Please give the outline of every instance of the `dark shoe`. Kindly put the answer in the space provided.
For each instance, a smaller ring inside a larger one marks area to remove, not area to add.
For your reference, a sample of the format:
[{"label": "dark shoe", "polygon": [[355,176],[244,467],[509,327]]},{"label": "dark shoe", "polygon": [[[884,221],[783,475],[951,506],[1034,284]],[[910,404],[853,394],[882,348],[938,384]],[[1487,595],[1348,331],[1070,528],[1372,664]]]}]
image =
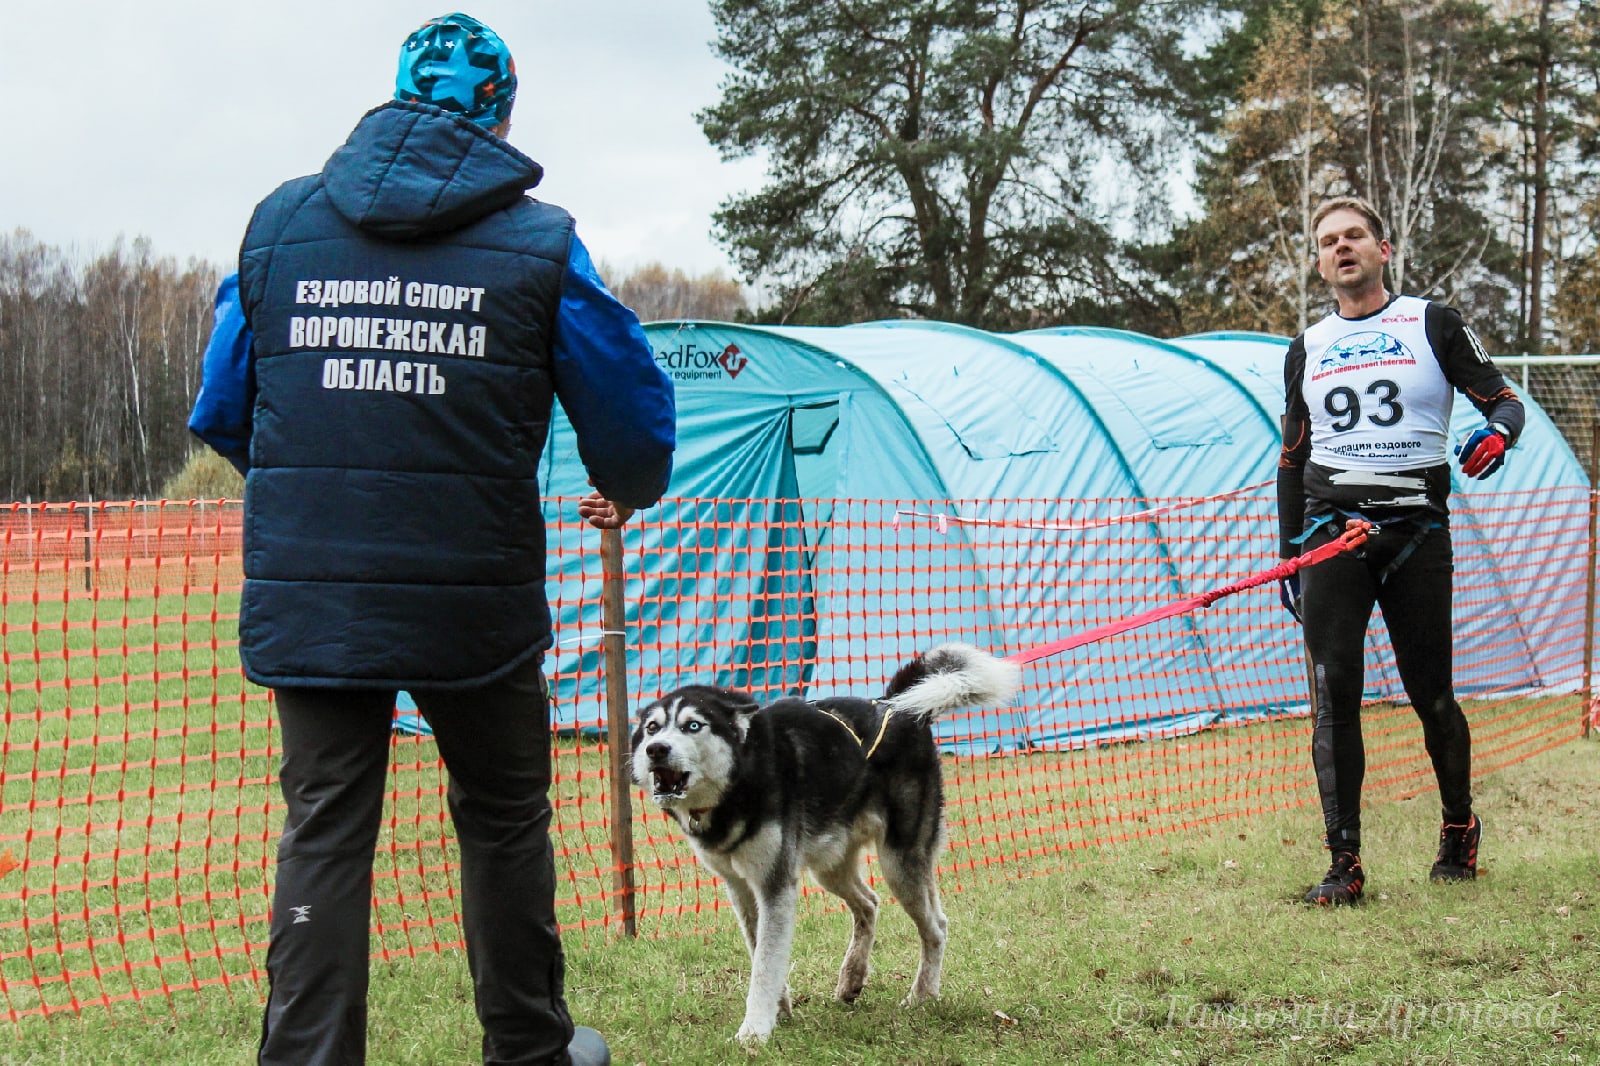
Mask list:
[{"label": "dark shoe", "polygon": [[1477,855],[1482,833],[1482,820],[1474,814],[1465,825],[1442,824],[1438,854],[1429,874],[1430,880],[1438,882],[1451,882],[1476,879]]},{"label": "dark shoe", "polygon": [[572,1066],[610,1066],[612,1059],[607,1045],[601,1034],[594,1029],[583,1026],[576,1026],[573,1037],[567,1047]]},{"label": "dark shoe", "polygon": [[566,1048],[566,1055],[573,1060],[573,1066],[611,1066],[611,1048],[606,1047],[605,1038],[587,1026],[573,1026],[573,1038]]},{"label": "dark shoe", "polygon": [[1325,906],[1354,904],[1361,899],[1365,875],[1358,854],[1347,851],[1337,851],[1334,855],[1329,871],[1320,884],[1312,888],[1304,898],[1306,902]]}]

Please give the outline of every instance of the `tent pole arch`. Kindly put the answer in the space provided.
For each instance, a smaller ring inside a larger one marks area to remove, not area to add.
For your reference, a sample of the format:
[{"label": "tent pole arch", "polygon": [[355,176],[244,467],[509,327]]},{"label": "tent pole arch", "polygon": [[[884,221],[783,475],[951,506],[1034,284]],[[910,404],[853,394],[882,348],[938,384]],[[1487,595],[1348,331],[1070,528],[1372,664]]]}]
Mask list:
[{"label": "tent pole arch", "polygon": [[[1147,499],[1146,490],[1121,447],[1098,411],[1068,374],[1040,355],[1005,337],[960,324],[915,320],[863,324],[863,325],[954,333],[990,343],[1002,350],[1027,360],[1062,382],[1090,415],[1140,499]],[[1153,518],[1146,521],[1153,534],[1162,562],[1174,591],[1182,593],[1179,574],[1165,536],[1158,523]],[[1210,648],[1194,619],[1187,614],[1182,617],[1182,623],[1192,636],[1208,666],[1213,667]],[[1192,354],[1173,348],[1170,353],[1188,357]],[[1230,384],[1238,385],[1229,378]]]},{"label": "tent pole arch", "polygon": [[1140,498],[1144,498],[1145,489],[1115,438],[1096,409],[1069,376],[1033,352],[1001,336],[959,324],[917,320],[906,320],[860,324],[849,328],[877,327],[882,328],[915,329],[960,334],[988,343],[1031,362],[1062,382],[1090,415],[1116,457],[1120,468]]},{"label": "tent pole arch", "polygon": [[1246,388],[1233,373],[1207,357],[1176,344],[1129,331],[1100,327],[1051,327],[1026,332],[1030,334],[1065,336],[1075,335],[1082,336],[1106,335],[1133,341],[1190,359],[1206,367],[1234,387],[1236,391],[1245,397],[1252,409],[1259,413],[1269,430],[1275,434],[1282,433],[1278,422],[1250,389]]}]

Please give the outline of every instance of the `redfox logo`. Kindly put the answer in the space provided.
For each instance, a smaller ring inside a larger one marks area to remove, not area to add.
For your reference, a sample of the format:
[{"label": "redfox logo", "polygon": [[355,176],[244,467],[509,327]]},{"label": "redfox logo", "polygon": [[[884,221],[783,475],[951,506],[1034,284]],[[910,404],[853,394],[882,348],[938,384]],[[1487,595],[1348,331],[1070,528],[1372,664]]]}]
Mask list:
[{"label": "redfox logo", "polygon": [[733,344],[729,344],[719,356],[717,361],[729,375],[730,379],[735,378],[748,365],[748,361],[742,354],[739,348]]},{"label": "redfox logo", "polygon": [[655,361],[675,382],[733,380],[749,365],[749,360],[736,344],[728,344],[721,351],[699,347],[690,341],[672,349],[655,352]]}]

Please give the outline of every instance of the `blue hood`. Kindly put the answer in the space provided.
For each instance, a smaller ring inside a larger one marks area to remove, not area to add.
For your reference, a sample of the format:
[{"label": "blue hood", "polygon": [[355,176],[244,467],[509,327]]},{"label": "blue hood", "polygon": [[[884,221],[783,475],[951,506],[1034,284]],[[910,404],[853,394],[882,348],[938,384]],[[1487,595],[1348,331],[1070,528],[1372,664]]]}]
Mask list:
[{"label": "blue hood", "polygon": [[472,123],[427,104],[391,101],[367,113],[322,169],[323,185],[335,209],[354,225],[374,236],[390,240],[409,240],[456,229],[517,201],[542,179],[542,167],[504,141]]}]

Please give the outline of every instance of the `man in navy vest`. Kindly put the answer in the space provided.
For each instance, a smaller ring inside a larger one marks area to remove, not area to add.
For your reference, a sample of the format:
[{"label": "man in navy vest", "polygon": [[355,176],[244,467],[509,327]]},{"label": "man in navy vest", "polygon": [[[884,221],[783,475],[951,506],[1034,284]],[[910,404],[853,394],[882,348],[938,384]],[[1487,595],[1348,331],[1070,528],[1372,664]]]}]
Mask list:
[{"label": "man in navy vest", "polygon": [[607,1064],[610,1052],[597,1032],[572,1025],[565,1002],[549,828],[550,734],[542,655],[552,642],[537,470],[555,398],[570,417],[595,491],[578,509],[592,525],[615,529],[667,487],[675,438],[674,397],[634,315],[605,289],[566,212],[525,195],[543,176],[540,166],[505,142],[517,80],[508,49],[490,28],[456,13],[426,23],[403,44],[395,100],[369,112],[319,173],[287,182],[258,205],[242,244],[238,277],[224,282],[191,429],[247,473],[240,651],[247,677],[274,689],[284,748],[279,779],[288,810],[279,848],[267,967],[271,984],[258,1061],[302,1066],[364,1061],[373,856],[380,827],[395,690],[408,689],[432,729],[450,776],[449,803],[461,852],[462,919],[486,1063]]}]

